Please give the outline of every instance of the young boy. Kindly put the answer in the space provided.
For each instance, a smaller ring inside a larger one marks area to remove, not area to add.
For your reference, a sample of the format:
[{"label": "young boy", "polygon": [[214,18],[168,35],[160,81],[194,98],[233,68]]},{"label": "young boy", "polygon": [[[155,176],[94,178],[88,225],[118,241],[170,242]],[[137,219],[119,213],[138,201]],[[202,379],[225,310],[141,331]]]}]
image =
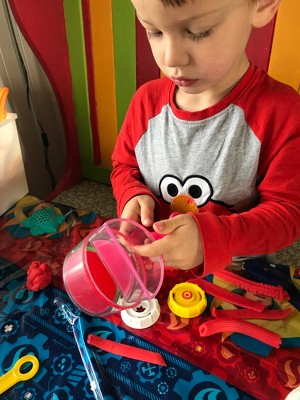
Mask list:
[{"label": "young boy", "polygon": [[[165,77],[147,83],[138,90],[131,103],[113,153],[113,170],[111,178],[120,216],[137,221],[165,236],[153,243],[135,247],[139,254],[153,258],[162,255],[166,265],[186,270],[200,265],[200,275],[212,273],[231,264],[234,257],[253,256],[272,253],[293,243],[300,235],[300,96],[291,88],[270,78],[266,73],[249,63],[245,50],[252,28],[265,26],[276,14],[280,0],[132,0],[139,20],[146,30],[154,57]],[[170,219],[170,204],[176,195],[186,193],[194,197],[199,212],[182,214]]]}]

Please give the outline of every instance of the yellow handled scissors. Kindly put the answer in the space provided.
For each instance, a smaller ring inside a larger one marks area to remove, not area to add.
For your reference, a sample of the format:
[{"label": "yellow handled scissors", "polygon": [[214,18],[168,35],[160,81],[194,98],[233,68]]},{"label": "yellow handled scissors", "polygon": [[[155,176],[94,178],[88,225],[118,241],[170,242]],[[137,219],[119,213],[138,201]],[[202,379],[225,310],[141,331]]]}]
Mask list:
[{"label": "yellow handled scissors", "polygon": [[[31,355],[26,355],[21,357],[9,371],[0,377],[0,395],[4,392],[20,381],[24,381],[28,380],[34,376],[37,372],[39,368],[39,361],[35,356]],[[29,368],[30,367],[28,371],[23,373],[22,371]]]}]

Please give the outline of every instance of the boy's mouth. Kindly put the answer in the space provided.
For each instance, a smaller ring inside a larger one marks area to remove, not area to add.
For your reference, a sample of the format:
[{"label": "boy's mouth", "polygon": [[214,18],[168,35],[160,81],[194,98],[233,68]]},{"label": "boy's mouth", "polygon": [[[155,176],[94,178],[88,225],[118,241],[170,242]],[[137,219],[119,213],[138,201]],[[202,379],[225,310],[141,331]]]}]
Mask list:
[{"label": "boy's mouth", "polygon": [[177,86],[182,87],[187,87],[191,86],[197,82],[197,80],[195,79],[189,79],[182,77],[170,77],[170,78]]}]

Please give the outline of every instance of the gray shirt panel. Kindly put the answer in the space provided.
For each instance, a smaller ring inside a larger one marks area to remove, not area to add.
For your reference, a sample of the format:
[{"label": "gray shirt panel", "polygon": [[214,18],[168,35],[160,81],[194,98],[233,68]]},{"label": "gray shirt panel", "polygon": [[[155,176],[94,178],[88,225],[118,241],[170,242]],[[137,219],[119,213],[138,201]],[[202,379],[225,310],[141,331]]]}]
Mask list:
[{"label": "gray shirt panel", "polygon": [[[255,201],[256,193],[257,170],[261,144],[245,120],[243,110],[233,104],[214,116],[198,121],[190,121],[177,118],[173,113],[169,105],[165,105],[159,114],[149,121],[148,128],[138,143],[135,150],[140,170],[147,186],[158,196],[160,195],[159,184],[163,177],[169,175],[176,177],[183,183],[189,176],[201,176],[210,182],[213,188],[213,200],[233,205],[236,210],[246,209]],[[182,192],[186,191],[183,187]]]}]

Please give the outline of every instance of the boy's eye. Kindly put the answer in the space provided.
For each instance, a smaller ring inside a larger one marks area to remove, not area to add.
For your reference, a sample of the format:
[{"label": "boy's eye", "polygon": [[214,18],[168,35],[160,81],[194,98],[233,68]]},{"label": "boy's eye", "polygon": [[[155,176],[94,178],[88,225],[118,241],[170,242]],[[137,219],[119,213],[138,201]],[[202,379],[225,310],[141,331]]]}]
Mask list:
[{"label": "boy's eye", "polygon": [[[206,38],[211,34],[212,30],[213,29],[209,29],[209,30],[202,32],[196,33],[189,31],[191,30],[186,30],[187,35],[194,41],[197,41]],[[161,31],[156,31],[146,30],[146,31],[148,38],[149,39],[154,38],[158,38],[164,35],[163,34]]]},{"label": "boy's eye", "polygon": [[201,39],[207,38],[211,34],[212,30],[213,29],[209,29],[209,30],[202,32],[196,33],[190,32],[192,31],[187,30],[187,34],[190,36],[193,41],[197,41]]},{"label": "boy's eye", "polygon": [[158,31],[152,31],[146,30],[147,35],[149,39],[154,38],[160,37],[162,34],[162,32]]}]

